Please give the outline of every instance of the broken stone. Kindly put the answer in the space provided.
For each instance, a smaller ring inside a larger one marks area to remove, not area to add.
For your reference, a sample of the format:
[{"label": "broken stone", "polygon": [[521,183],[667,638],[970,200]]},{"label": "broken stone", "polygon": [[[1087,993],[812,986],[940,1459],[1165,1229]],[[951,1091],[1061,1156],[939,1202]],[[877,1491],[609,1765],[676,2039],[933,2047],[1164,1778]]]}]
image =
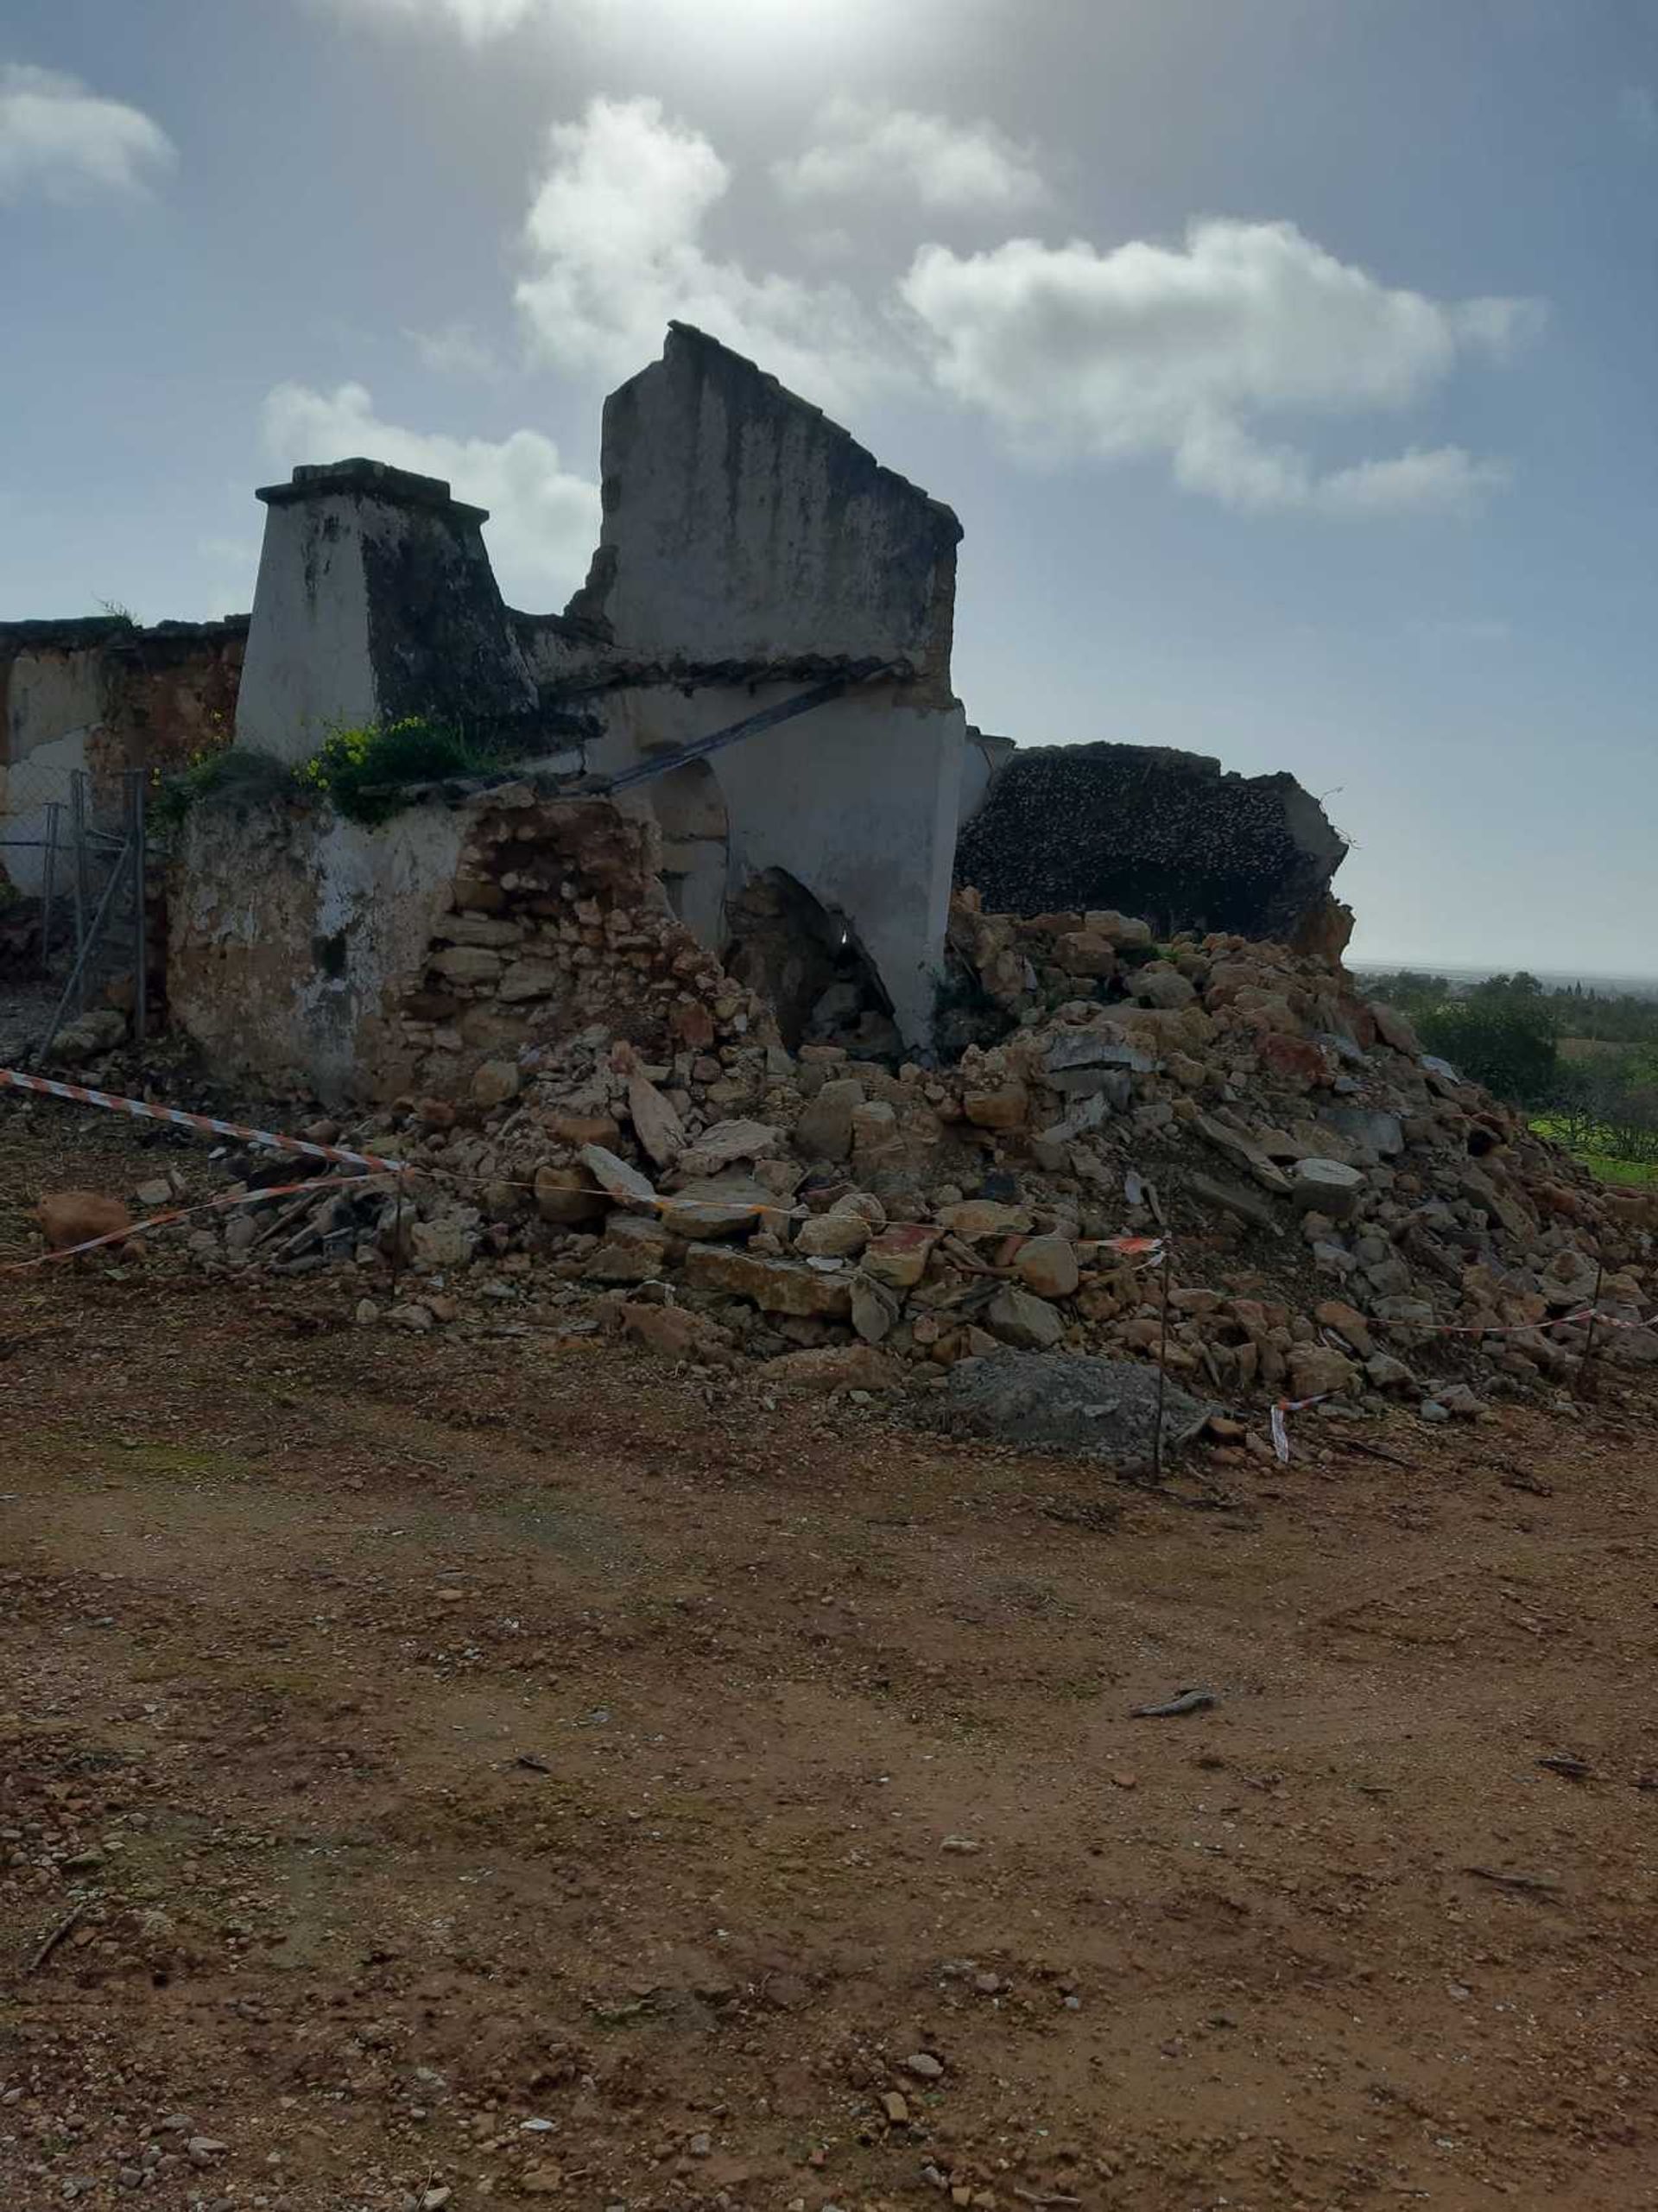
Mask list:
[{"label": "broken stone", "polygon": [[659,1170],[672,1166],[684,1148],[685,1132],[678,1113],[655,1085],[643,1074],[636,1073],[628,1080],[628,1111],[640,1146]]},{"label": "broken stone", "polygon": [[491,1110],[516,1098],[521,1087],[521,1074],[516,1062],[504,1060],[488,1060],[476,1069],[471,1081],[471,1093],[474,1103],[485,1111]]},{"label": "broken stone", "polygon": [[527,959],[512,963],[501,977],[496,995],[504,1003],[522,1003],[554,996],[566,987],[567,979],[560,968],[545,962]]},{"label": "broken stone", "polygon": [[870,1239],[863,1254],[863,1271],[877,1281],[901,1291],[914,1287],[923,1277],[930,1252],[941,1232],[931,1224],[903,1223],[887,1229]]},{"label": "broken stone", "polygon": [[1062,935],[1056,941],[1054,951],[1056,963],[1067,975],[1094,979],[1107,979],[1115,974],[1117,964],[1116,952],[1107,940],[1087,930]]},{"label": "broken stone", "polygon": [[649,1178],[604,1147],[596,1144],[583,1145],[579,1158],[601,1188],[616,1202],[656,1210],[656,1191]]},{"label": "broken stone", "polygon": [[851,1279],[850,1316],[857,1336],[868,1345],[883,1342],[897,1322],[901,1309],[900,1297],[885,1283],[861,1270]]},{"label": "broken stone", "polygon": [[1414,1059],[1421,1057],[1422,1048],[1415,1030],[1405,1016],[1382,1000],[1367,1003],[1366,1009],[1382,1041],[1395,1051]]},{"label": "broken stone", "polygon": [[936,1217],[944,1228],[968,1243],[1030,1231],[1033,1218],[1028,1208],[999,1201],[982,1199],[965,1201],[940,1207]]},{"label": "broken stone", "polygon": [[847,1320],[851,1304],[851,1283],[844,1277],[822,1274],[804,1264],[788,1259],[754,1256],[738,1248],[706,1243],[693,1245],[684,1263],[687,1284],[743,1298],[766,1312]]},{"label": "broken stone", "polygon": [[499,952],[488,947],[471,944],[450,945],[432,956],[428,966],[451,981],[469,983],[497,980],[503,971],[504,963]]},{"label": "broken stone", "polygon": [[1316,1157],[1300,1160],[1294,1164],[1289,1178],[1292,1199],[1300,1213],[1317,1211],[1333,1221],[1347,1220],[1355,1211],[1366,1179],[1361,1170],[1332,1160]]},{"label": "broken stone", "polygon": [[459,1215],[429,1220],[415,1220],[408,1225],[408,1234],[411,1257],[416,1268],[433,1271],[462,1266],[471,1259],[478,1241],[476,1209],[468,1209],[471,1219]]},{"label": "broken stone", "polygon": [[1015,1255],[1013,1265],[1025,1288],[1043,1300],[1063,1299],[1075,1292],[1080,1277],[1076,1249],[1067,1239],[1055,1234],[1026,1238]]},{"label": "broken stone", "polygon": [[119,1200],[91,1191],[73,1189],[41,1197],[35,1214],[48,1250],[61,1251],[129,1229],[133,1219],[127,1207]]},{"label": "broken stone", "polygon": [[1117,949],[1138,949],[1149,947],[1153,940],[1150,924],[1143,919],[1128,916],[1113,910],[1090,910],[1084,916],[1085,927],[1092,933],[1103,936]]},{"label": "broken stone", "polygon": [[866,1101],[865,1087],[861,1081],[849,1078],[838,1078],[825,1082],[803,1109],[795,1124],[793,1138],[795,1149],[804,1159],[840,1162],[849,1157],[852,1150],[853,1111]]},{"label": "broken stone", "polygon": [[871,1234],[870,1224],[856,1214],[832,1212],[808,1218],[799,1226],[794,1247],[805,1257],[855,1257],[864,1250]]},{"label": "broken stone", "polygon": [[732,1342],[731,1335],[703,1315],[674,1306],[630,1302],[621,1308],[620,1321],[623,1334],[661,1357],[707,1361],[725,1355]]},{"label": "broken stone", "polygon": [[1313,1317],[1320,1327],[1330,1329],[1343,1338],[1352,1350],[1368,1361],[1375,1349],[1367,1321],[1363,1315],[1345,1302],[1332,1299],[1321,1302],[1315,1309]]},{"label": "broken stone", "polygon": [[1351,1360],[1330,1347],[1314,1346],[1297,1346],[1288,1354],[1291,1393],[1296,1399],[1343,1394],[1357,1387],[1359,1374]]},{"label": "broken stone", "polygon": [[1197,995],[1194,985],[1166,961],[1154,960],[1135,972],[1130,982],[1130,995],[1142,1005],[1165,1011],[1178,1011],[1192,1005]]},{"label": "broken stone", "polygon": [[870,1343],[861,1342],[848,1346],[828,1346],[787,1353],[763,1364],[757,1371],[760,1380],[826,1392],[848,1388],[886,1391],[899,1387],[904,1377],[901,1364],[876,1350]]},{"label": "broken stone", "polygon": [[573,1226],[604,1217],[610,1204],[604,1194],[595,1187],[592,1177],[582,1170],[544,1165],[535,1172],[532,1192],[537,1210],[543,1220],[562,1226]]},{"label": "broken stone", "polygon": [[1058,1342],[1064,1334],[1064,1319],[1053,1305],[1028,1290],[1008,1286],[1000,1290],[984,1312],[987,1326],[997,1338],[1018,1349],[1043,1351]]},{"label": "broken stone", "polygon": [[784,1146],[783,1131],[774,1126],[745,1119],[720,1122],[703,1132],[680,1156],[680,1172],[693,1177],[712,1176],[741,1160],[753,1161],[775,1153]]},{"label": "broken stone", "polygon": [[1389,1112],[1347,1105],[1331,1105],[1323,1108],[1319,1118],[1347,1141],[1384,1159],[1398,1157],[1405,1150],[1405,1138],[1399,1116]]},{"label": "broken stone", "polygon": [[1028,1117],[1029,1100],[1025,1085],[1012,1081],[993,1088],[966,1091],[963,1098],[963,1109],[968,1120],[978,1127],[995,1131],[1009,1131],[1022,1127]]},{"label": "broken stone", "polygon": [[661,1200],[661,1220],[674,1235],[692,1240],[725,1238],[757,1224],[780,1226],[785,1217],[769,1189],[754,1179],[737,1174],[695,1179]]}]

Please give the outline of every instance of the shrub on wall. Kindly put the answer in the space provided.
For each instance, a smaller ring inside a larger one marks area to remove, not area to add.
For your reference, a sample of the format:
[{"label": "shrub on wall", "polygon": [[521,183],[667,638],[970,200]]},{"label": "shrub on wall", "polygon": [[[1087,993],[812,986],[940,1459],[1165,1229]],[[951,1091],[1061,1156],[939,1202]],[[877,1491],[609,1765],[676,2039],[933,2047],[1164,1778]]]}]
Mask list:
[{"label": "shrub on wall", "polygon": [[404,787],[455,776],[471,776],[486,771],[494,764],[475,743],[448,726],[414,715],[388,724],[337,730],[298,774],[301,783],[326,795],[341,814],[368,826],[385,821],[405,803]]}]

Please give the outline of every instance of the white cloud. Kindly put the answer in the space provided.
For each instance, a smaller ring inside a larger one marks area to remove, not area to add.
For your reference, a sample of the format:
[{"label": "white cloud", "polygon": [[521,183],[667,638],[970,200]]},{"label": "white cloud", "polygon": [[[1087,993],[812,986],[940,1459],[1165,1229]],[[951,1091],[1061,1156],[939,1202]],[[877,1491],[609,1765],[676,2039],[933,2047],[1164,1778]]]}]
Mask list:
[{"label": "white cloud", "polygon": [[1631,84],[1620,88],[1617,104],[1619,118],[1623,126],[1639,143],[1649,146],[1658,143],[1658,98],[1649,86]]},{"label": "white cloud", "polygon": [[541,353],[564,368],[611,377],[632,374],[657,355],[668,320],[684,319],[756,359],[786,383],[821,404],[844,406],[898,374],[891,334],[845,286],[748,270],[709,251],[702,236],[708,217],[729,191],[731,173],[706,136],[666,116],[659,100],[592,100],[579,123],[554,124],[548,134],[547,166],[535,187],[523,235],[533,268],[516,293]]},{"label": "white cloud", "polygon": [[1541,318],[1534,302],[1489,298],[1448,303],[1383,284],[1360,268],[1338,261],[1291,225],[1208,220],[1192,225],[1180,248],[1135,240],[1104,253],[1082,240],[1054,249],[1028,238],[965,257],[933,243],[919,250],[902,288],[945,390],[989,413],[1023,447],[1058,455],[1168,456],[1180,485],[1244,510],[1295,509],[1350,516],[1469,509],[1504,479],[1504,467],[1451,446],[1370,460],[1322,474],[1297,447],[1262,442],[1252,426],[1275,415],[1333,417],[1402,410],[1427,398],[1467,354],[1504,355]]},{"label": "white cloud", "polygon": [[1221,414],[1196,415],[1187,426],[1173,455],[1174,479],[1186,490],[1206,494],[1235,509],[1258,512],[1296,510],[1355,518],[1412,512],[1470,513],[1510,479],[1505,463],[1476,459],[1459,446],[1417,449],[1385,460],[1370,460],[1319,475],[1307,456],[1290,447],[1259,444],[1237,421]]},{"label": "white cloud", "polygon": [[987,119],[958,124],[944,116],[838,97],[827,104],[818,117],[816,139],[799,154],[775,164],[773,174],[788,195],[799,199],[889,194],[896,187],[932,212],[1007,212],[1036,205],[1046,197],[1046,188],[1031,157]]},{"label": "white cloud", "polygon": [[413,343],[425,366],[442,374],[484,379],[494,374],[497,365],[492,348],[471,326],[464,322],[452,322],[433,333],[406,328],[403,334]]},{"label": "white cloud", "polygon": [[172,165],[177,157],[173,143],[160,126],[137,108],[95,94],[74,77],[20,64],[0,66],[0,201],[15,201],[32,193],[55,201],[71,201],[102,193],[130,197],[142,193],[151,178]]},{"label": "white cloud", "polygon": [[484,534],[497,575],[509,602],[531,607],[560,606],[582,580],[598,534],[599,504],[598,485],[564,471],[554,443],[535,430],[520,429],[501,441],[414,432],[377,419],[370,391],[361,384],[350,382],[326,393],[296,383],[282,383],[267,395],[263,415],[263,441],[273,460],[284,466],[364,456],[448,480],[457,498],[490,509]]}]

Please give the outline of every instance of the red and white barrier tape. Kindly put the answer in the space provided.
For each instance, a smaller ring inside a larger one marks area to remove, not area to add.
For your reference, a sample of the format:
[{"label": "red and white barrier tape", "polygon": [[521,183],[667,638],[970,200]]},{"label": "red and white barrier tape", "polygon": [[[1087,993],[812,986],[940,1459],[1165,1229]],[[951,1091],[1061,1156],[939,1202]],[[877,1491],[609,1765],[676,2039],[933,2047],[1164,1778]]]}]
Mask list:
[{"label": "red and white barrier tape", "polygon": [[69,1259],[103,1248],[130,1241],[151,1231],[177,1224],[197,1214],[230,1209],[303,1194],[351,1188],[380,1179],[373,1173],[345,1176],[320,1177],[250,1191],[224,1193],[208,1200],[152,1216],[106,1234],[19,1261],[0,1263],[0,1275],[22,1272]]},{"label": "red and white barrier tape", "polygon": [[404,1173],[407,1163],[379,1156],[291,1137],[181,1110],[0,1068],[0,1086],[125,1113],[131,1118],[158,1121],[208,1134],[260,1144],[308,1157],[364,1168],[374,1173]]}]

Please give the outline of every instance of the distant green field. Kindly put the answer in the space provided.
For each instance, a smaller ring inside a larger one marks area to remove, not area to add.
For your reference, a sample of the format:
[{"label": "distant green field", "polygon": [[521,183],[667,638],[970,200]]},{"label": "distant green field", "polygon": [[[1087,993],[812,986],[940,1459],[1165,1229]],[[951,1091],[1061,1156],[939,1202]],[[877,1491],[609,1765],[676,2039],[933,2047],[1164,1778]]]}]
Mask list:
[{"label": "distant green field", "polygon": [[[1576,1158],[1604,1182],[1626,1186],[1658,1188],[1658,1163],[1639,1163],[1613,1158],[1588,1150],[1576,1150],[1569,1146]],[[1561,1143],[1566,1141],[1557,1124],[1547,1117],[1538,1117],[1531,1125],[1538,1134]]]}]

